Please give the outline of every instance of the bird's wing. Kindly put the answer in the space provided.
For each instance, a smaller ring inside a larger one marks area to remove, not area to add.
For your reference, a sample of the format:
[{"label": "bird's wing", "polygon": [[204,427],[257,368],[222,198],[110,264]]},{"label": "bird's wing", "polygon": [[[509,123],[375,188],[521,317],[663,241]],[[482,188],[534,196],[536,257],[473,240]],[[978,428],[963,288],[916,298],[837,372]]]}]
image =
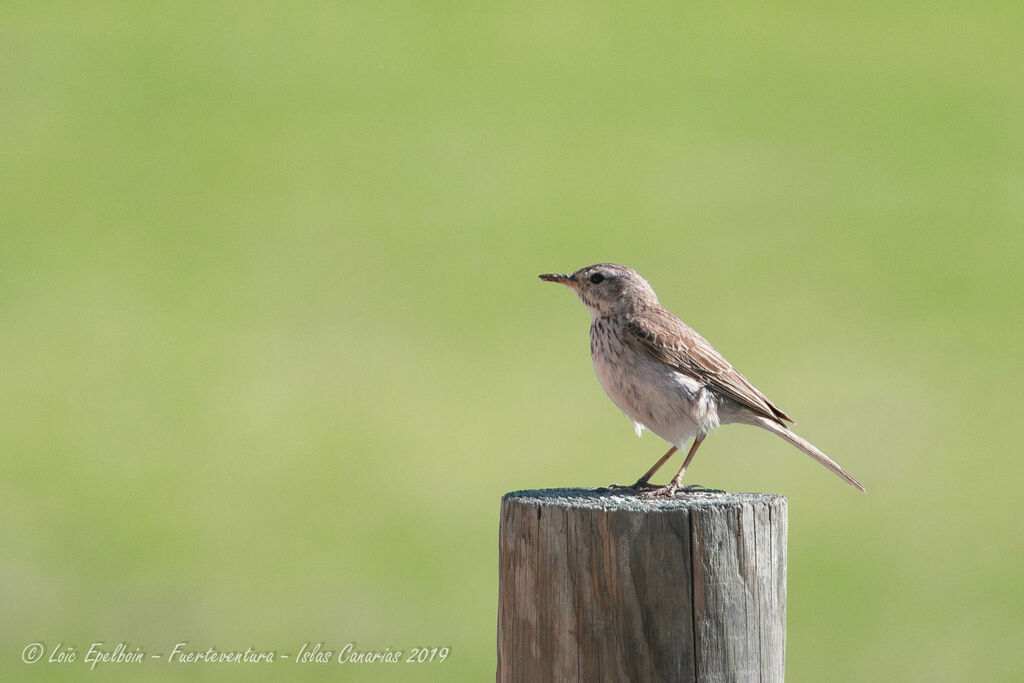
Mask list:
[{"label": "bird's wing", "polygon": [[778,408],[740,373],[702,336],[665,309],[647,309],[643,316],[630,317],[625,324],[629,343],[664,363],[704,383],[709,387],[758,414],[780,423],[784,420],[794,422],[791,418]]}]

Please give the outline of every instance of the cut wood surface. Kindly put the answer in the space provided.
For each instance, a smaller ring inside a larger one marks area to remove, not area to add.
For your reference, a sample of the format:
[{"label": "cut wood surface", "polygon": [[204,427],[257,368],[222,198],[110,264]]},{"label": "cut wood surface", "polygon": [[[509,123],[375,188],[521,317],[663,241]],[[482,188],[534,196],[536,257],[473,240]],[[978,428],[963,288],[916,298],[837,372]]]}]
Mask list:
[{"label": "cut wood surface", "polygon": [[786,499],[780,495],[703,492],[679,494],[673,499],[644,499],[631,492],[602,489],[551,489],[506,493],[501,504],[499,551],[498,681],[783,681],[784,669],[786,582]]}]

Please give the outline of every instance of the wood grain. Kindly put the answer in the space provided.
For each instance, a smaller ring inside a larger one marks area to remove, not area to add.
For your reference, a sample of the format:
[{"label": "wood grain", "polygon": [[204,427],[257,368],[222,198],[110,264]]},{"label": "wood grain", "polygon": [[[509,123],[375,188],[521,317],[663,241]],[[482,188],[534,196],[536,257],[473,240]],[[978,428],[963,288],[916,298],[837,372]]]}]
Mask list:
[{"label": "wood grain", "polygon": [[783,496],[759,494],[690,493],[670,500],[650,500],[608,489],[552,489],[509,493],[502,499],[499,542],[498,681],[782,681],[784,676],[786,580],[786,501]]}]

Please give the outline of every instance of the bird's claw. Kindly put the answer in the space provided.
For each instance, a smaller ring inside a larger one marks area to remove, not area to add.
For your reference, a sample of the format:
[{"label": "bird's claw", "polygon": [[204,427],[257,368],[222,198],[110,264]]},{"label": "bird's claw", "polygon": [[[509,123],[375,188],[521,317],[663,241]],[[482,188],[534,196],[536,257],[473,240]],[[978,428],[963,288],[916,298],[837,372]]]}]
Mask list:
[{"label": "bird's claw", "polygon": [[648,491],[657,488],[656,485],[640,480],[631,485],[626,485],[612,484],[608,486],[609,489],[616,490],[625,490]]},{"label": "bird's claw", "polygon": [[670,484],[668,485],[654,488],[641,494],[641,497],[650,499],[657,498],[671,498],[680,487]]},{"label": "bird's claw", "polygon": [[677,492],[688,493],[724,493],[724,491],[716,489],[710,489],[698,484],[682,486],[671,484],[654,488],[641,494],[641,497],[648,498],[672,498]]}]

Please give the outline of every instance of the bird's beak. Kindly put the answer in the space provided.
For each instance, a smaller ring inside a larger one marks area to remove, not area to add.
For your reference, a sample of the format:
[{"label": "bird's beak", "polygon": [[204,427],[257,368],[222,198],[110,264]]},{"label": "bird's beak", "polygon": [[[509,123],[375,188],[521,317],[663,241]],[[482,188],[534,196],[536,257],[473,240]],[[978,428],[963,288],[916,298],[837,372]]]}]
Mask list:
[{"label": "bird's beak", "polygon": [[538,277],[544,281],[560,283],[572,287],[574,287],[576,283],[576,279],[573,275],[559,274],[542,274]]}]

